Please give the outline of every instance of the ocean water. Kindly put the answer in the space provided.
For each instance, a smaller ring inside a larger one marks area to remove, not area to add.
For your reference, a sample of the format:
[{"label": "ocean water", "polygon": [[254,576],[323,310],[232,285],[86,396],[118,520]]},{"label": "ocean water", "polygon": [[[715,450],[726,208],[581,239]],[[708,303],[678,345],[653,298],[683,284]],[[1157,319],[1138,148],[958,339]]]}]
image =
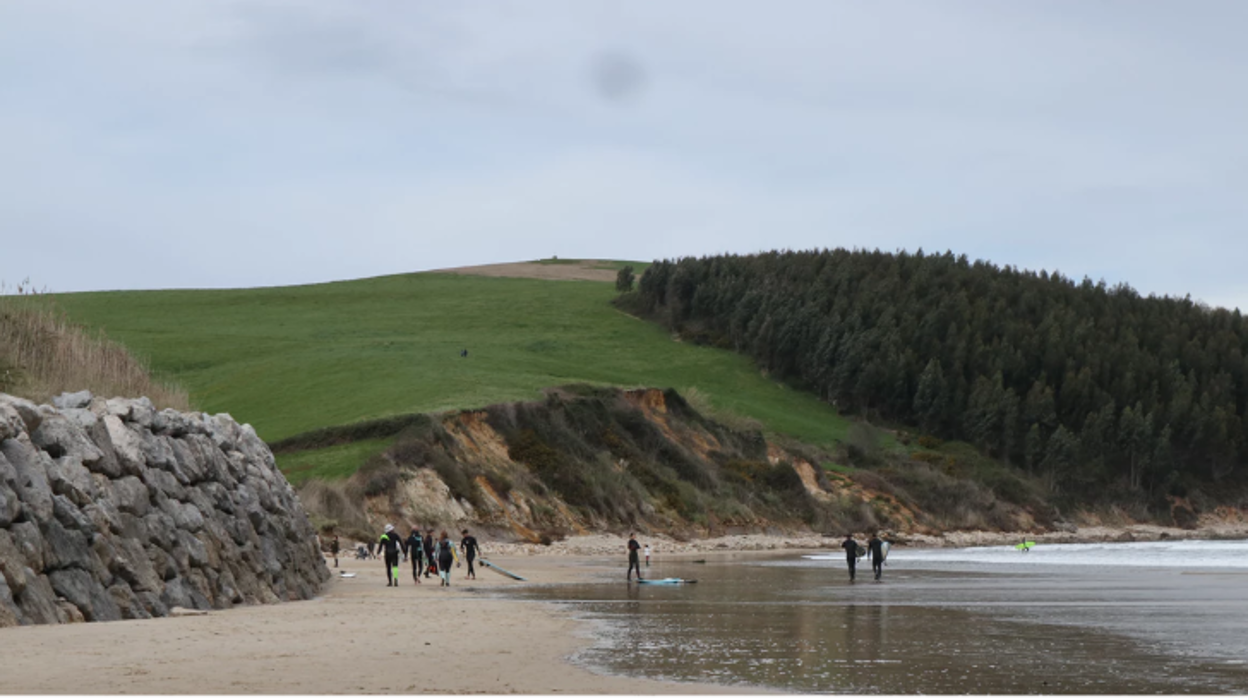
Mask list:
[{"label": "ocean water", "polygon": [[622,570],[593,583],[525,588],[515,592],[522,597],[561,604],[586,620],[585,647],[573,660],[595,671],[681,681],[697,681],[811,692],[854,693],[1244,693],[1248,685],[1248,541],[1175,542],[1037,546],[1025,554],[1010,547],[924,550],[892,549],[881,582],[872,581],[869,566],[861,563],[856,582],[849,581],[844,556],[708,554],[706,563],[658,561],[648,576],[696,578],[698,583],[671,587],[626,584]]}]

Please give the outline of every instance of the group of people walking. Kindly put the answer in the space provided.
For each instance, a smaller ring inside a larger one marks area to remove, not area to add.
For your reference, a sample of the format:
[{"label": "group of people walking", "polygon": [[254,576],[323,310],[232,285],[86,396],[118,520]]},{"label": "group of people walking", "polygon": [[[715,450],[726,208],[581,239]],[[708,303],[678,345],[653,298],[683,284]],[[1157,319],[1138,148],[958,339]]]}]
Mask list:
[{"label": "group of people walking", "polygon": [[[884,543],[877,532],[872,534],[865,547],[865,556],[871,564],[875,581],[881,580],[883,566],[886,555]],[[846,550],[848,570],[851,582],[855,580],[857,560],[860,556],[858,551],[864,547],[854,539],[852,535],[847,533],[844,541],[841,546]]]},{"label": "group of people walking", "polygon": [[460,552],[468,563],[467,578],[476,579],[474,563],[480,552],[478,541],[465,529],[461,532],[462,538],[458,546],[451,540],[446,530],[442,530],[435,540],[433,528],[428,528],[423,537],[418,527],[413,526],[409,535],[405,538],[398,533],[392,524],[387,524],[378,541],[378,549],[384,559],[388,586],[399,586],[398,572],[400,557],[411,562],[414,584],[421,584],[421,577],[428,579],[431,574],[437,574],[440,580],[440,586],[447,587],[451,584],[450,570],[462,566]]}]

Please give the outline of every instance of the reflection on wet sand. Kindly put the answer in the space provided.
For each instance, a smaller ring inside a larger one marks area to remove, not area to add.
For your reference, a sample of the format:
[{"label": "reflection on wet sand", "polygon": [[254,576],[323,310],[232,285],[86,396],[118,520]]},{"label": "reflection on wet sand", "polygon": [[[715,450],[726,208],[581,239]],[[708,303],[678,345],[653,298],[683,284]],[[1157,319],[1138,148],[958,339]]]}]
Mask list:
[{"label": "reflection on wet sand", "polygon": [[1110,575],[1092,569],[1061,574],[893,568],[883,581],[849,583],[835,565],[727,556],[694,570],[667,562],[662,575],[699,577],[699,584],[676,587],[643,587],[616,582],[531,589],[519,592],[526,597],[561,601],[598,625],[594,646],[578,655],[577,661],[605,671],[668,679],[708,681],[805,691],[905,693],[1088,693],[1237,692],[1248,690],[1248,669],[1231,658],[1248,654],[1248,639],[1239,636],[1248,616],[1237,579],[1201,578],[1198,584],[1178,573]]}]

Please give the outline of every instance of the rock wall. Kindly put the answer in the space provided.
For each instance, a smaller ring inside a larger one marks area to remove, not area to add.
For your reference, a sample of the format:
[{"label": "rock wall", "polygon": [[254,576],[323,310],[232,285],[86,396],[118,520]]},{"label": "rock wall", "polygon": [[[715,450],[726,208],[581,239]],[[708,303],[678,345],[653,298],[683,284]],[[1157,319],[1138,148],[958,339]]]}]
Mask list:
[{"label": "rock wall", "polygon": [[236,605],[307,599],[317,594],[330,574],[316,545],[315,533],[292,488],[276,468],[272,454],[249,425],[238,425],[230,416],[155,410],[149,400],[99,399],[86,392],[62,395],[51,408],[0,393],[0,626],[145,618],[168,615],[170,608],[219,609]]}]

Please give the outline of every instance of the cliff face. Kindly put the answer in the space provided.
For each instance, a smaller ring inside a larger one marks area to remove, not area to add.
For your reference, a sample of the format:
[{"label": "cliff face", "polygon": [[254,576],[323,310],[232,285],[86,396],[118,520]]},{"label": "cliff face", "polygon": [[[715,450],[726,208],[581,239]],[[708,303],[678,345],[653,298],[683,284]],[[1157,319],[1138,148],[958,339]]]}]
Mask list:
[{"label": "cliff face", "polygon": [[697,536],[769,531],[862,530],[884,525],[900,531],[922,528],[921,516],[903,496],[865,486],[822,467],[820,453],[804,453],[768,441],[760,432],[736,430],[702,416],[676,392],[653,389],[624,390],[572,386],[549,390],[542,401],[511,403],[411,420],[388,450],[368,462],[343,486],[313,483],[300,491],[305,506],[327,525],[338,525],[344,533],[364,535],[386,523],[455,529],[470,525],[500,537],[535,542],[571,534],[631,529]]},{"label": "cliff face", "polygon": [[173,607],[203,609],[311,598],[330,575],[318,550],[314,532],[291,487],[276,468],[271,454],[249,425],[240,425],[228,416],[155,410],[148,400],[101,399],[82,392],[57,398],[55,408],[0,394],[0,626],[163,617]]}]

